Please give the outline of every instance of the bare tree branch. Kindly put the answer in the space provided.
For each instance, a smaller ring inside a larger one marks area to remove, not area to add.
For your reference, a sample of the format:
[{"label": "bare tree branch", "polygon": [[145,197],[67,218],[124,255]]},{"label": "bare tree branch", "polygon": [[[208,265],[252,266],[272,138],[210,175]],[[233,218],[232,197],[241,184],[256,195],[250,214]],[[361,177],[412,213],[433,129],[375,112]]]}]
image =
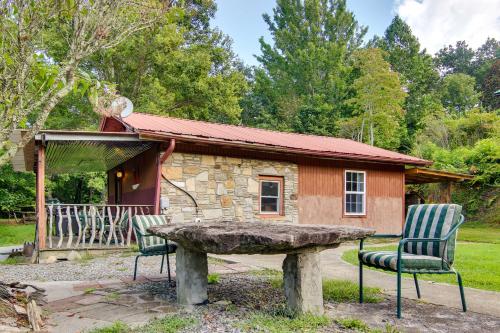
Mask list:
[{"label": "bare tree branch", "polygon": [[[128,37],[136,32],[151,26],[173,5],[175,1],[147,0],[77,0],[73,2],[54,0],[0,0],[0,121],[0,165],[8,162],[44,125],[51,111],[75,86],[80,65],[82,61],[100,50],[116,47]],[[43,38],[50,32],[61,41],[66,41],[65,53],[57,58],[51,56],[50,47]],[[10,142],[11,134],[18,128],[27,128],[27,133],[17,145]]]}]

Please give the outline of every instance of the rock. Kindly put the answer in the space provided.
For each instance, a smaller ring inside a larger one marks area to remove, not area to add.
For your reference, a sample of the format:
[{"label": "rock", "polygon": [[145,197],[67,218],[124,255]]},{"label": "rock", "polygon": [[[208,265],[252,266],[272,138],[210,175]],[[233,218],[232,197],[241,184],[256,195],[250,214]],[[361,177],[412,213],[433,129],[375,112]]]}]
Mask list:
[{"label": "rock", "polygon": [[247,189],[248,193],[258,193],[259,191],[259,182],[258,182],[251,178],[248,178],[248,184]]},{"label": "rock", "polygon": [[225,195],[221,197],[221,206],[224,208],[228,208],[232,206],[232,200],[231,196],[229,196]]},{"label": "rock", "polygon": [[19,305],[15,304],[14,305],[14,309],[18,315],[19,314],[22,315],[26,315],[27,313],[25,308]]},{"label": "rock", "polygon": [[68,254],[67,259],[69,261],[75,261],[81,259],[81,255],[76,251],[72,251]]},{"label": "rock", "polygon": [[23,332],[27,332],[31,331],[27,328],[17,327],[8,326],[0,324],[0,332],[11,333]]},{"label": "rock", "polygon": [[320,254],[319,253],[310,253],[288,254],[283,262],[284,290],[288,306],[293,312],[300,313],[311,313],[315,315],[321,315],[324,313],[323,302],[322,281],[320,259]]},{"label": "rock", "polygon": [[196,176],[196,180],[201,181],[208,181],[208,171],[204,171],[200,173]]},{"label": "rock", "polygon": [[208,267],[207,254],[191,251],[180,246],[176,250],[176,281],[177,302],[182,305],[191,305],[206,304],[208,301],[207,286],[208,282],[207,278],[208,274]]},{"label": "rock", "polygon": [[49,256],[47,259],[43,260],[40,261],[45,264],[49,264],[57,262],[57,257],[55,256]]},{"label": "rock", "polygon": [[222,195],[227,193],[227,191],[225,189],[223,184],[221,183],[217,183],[216,194],[218,195]]},{"label": "rock", "polygon": [[222,209],[203,209],[203,212],[202,210],[205,219],[209,220],[218,219],[222,217],[223,213],[222,214]]},{"label": "rock", "polygon": [[214,166],[215,164],[215,157],[211,155],[202,155],[201,160],[201,164],[207,166]]},{"label": "rock", "polygon": [[[336,247],[343,242],[364,238],[375,233],[375,230],[357,227],[326,225],[302,225],[278,222],[254,222],[250,223],[230,221],[231,222],[206,222],[198,224],[192,223],[178,223],[148,228],[150,232],[177,242],[186,248],[194,251],[218,254],[264,254],[287,253],[298,253]],[[205,219],[215,218],[218,213],[218,217],[222,217],[222,211],[218,209],[203,209]]]},{"label": "rock", "polygon": [[230,180],[232,179],[228,180],[224,183],[224,184],[227,189],[233,189],[235,188],[235,184],[234,180]]},{"label": "rock", "polygon": [[164,167],[163,169],[163,173],[167,179],[172,180],[182,180],[183,174],[182,167]]},{"label": "rock", "polygon": [[184,173],[187,174],[197,174],[201,171],[200,167],[196,166],[185,166],[183,170]]},{"label": "rock", "polygon": [[190,178],[189,177],[186,181],[186,190],[190,192],[195,192],[196,190],[196,181],[194,177]]}]

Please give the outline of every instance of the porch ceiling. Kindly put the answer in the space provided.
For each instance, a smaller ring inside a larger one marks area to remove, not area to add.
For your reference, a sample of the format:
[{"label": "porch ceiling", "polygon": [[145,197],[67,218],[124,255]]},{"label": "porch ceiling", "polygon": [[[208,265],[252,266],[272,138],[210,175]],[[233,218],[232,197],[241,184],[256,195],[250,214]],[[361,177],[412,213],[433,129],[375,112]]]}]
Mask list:
[{"label": "porch ceiling", "polygon": [[[84,172],[88,172],[107,171],[151,148],[154,144],[152,140],[147,141],[141,140],[137,134],[133,133],[77,132],[57,131],[45,131],[35,136],[34,143],[29,151],[24,151],[25,156],[35,156],[37,148],[41,145],[45,145],[46,149],[45,154],[46,175],[54,174]],[[36,157],[31,163],[26,163],[26,170],[35,170]]]},{"label": "porch ceiling", "polygon": [[40,140],[46,140],[46,174],[84,172],[107,171],[117,166],[143,152],[151,148],[153,143],[149,141],[141,141],[137,134],[95,133],[44,133],[40,135]]}]

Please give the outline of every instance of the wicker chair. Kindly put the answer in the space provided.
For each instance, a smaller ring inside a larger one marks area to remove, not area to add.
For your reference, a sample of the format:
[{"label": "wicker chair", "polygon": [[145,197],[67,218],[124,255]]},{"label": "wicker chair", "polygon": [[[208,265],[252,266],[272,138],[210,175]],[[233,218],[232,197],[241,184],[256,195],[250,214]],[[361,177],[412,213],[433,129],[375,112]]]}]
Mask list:
[{"label": "wicker chair", "polygon": [[390,271],[397,272],[397,317],[401,319],[401,273],[408,273],[413,275],[418,298],[421,297],[417,278],[417,274],[456,274],[458,281],[463,311],[466,312],[466,304],[461,276],[453,267],[457,229],[464,222],[464,218],[461,214],[462,207],[454,204],[444,204],[434,205],[427,204],[409,206],[403,233],[399,235],[374,235],[375,238],[401,238],[397,251],[371,251],[363,250],[363,239],[360,243],[360,249],[358,253],[359,265],[359,302],[363,302],[363,265]]},{"label": "wicker chair", "polygon": [[163,238],[148,234],[147,230],[149,227],[167,224],[167,217],[164,215],[135,215],[132,219],[133,228],[139,248],[140,254],[135,258],[134,277],[136,281],[138,260],[142,256],[162,256],[160,271],[162,274],[165,255],[167,259],[168,282],[171,282],[171,278],[169,256],[170,253],[175,253],[177,246],[175,242],[170,242]]}]

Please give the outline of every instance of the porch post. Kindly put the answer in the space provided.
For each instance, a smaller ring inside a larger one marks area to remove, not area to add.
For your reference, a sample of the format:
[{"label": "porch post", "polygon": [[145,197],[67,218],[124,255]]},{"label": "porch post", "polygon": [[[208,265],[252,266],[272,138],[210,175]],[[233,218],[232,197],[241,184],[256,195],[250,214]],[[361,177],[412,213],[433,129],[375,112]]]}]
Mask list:
[{"label": "porch post", "polygon": [[46,246],[46,221],[45,198],[45,147],[42,142],[38,147],[37,167],[36,174],[36,204],[38,239],[38,249],[44,249]]}]

